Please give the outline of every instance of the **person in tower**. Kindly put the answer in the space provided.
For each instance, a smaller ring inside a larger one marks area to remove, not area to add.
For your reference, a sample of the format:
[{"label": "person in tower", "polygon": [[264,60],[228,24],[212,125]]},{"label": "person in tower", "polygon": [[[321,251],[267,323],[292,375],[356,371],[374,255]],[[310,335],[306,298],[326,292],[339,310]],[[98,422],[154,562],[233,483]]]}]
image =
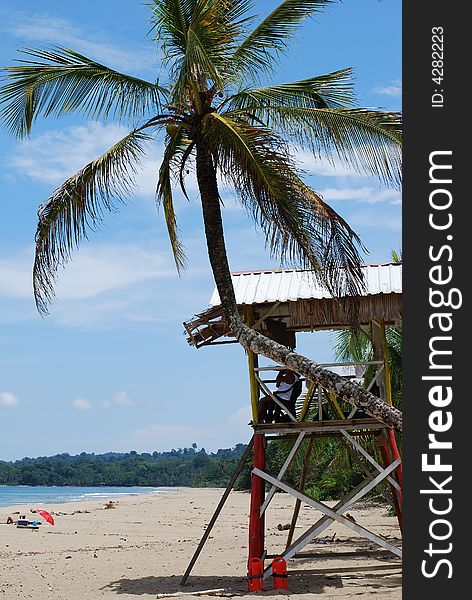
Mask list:
[{"label": "person in tower", "polygon": [[[276,385],[277,389],[274,394],[284,407],[295,417],[295,406],[297,398],[300,396],[302,389],[302,382],[300,376],[290,369],[283,369],[278,372],[276,379]],[[267,395],[259,400],[258,409],[259,423],[286,422],[291,420],[288,414],[282,411],[271,396]]]}]

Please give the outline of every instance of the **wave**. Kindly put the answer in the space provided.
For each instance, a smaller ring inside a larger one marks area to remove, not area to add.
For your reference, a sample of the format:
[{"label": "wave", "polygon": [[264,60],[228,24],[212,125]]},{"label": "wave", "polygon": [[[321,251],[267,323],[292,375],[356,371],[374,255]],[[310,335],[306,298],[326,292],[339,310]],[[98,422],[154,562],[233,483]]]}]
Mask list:
[{"label": "wave", "polygon": [[90,488],[51,486],[40,486],[36,487],[30,486],[2,486],[0,489],[0,506],[28,505],[33,506],[52,504],[59,504],[71,502],[89,501],[107,499],[115,497],[128,496],[134,496],[142,494],[152,494],[167,493],[176,491],[175,489],[163,488],[142,488],[138,487],[134,488],[107,487],[102,489],[92,488],[92,492]]}]

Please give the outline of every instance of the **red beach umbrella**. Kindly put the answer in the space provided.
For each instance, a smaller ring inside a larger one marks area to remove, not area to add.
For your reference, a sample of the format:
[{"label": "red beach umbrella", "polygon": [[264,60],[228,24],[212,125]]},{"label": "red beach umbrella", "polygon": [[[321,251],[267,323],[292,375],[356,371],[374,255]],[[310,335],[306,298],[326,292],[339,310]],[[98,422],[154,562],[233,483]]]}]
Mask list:
[{"label": "red beach umbrella", "polygon": [[37,510],[36,512],[42,517],[49,523],[54,526],[54,519],[49,512],[48,512],[44,510]]}]

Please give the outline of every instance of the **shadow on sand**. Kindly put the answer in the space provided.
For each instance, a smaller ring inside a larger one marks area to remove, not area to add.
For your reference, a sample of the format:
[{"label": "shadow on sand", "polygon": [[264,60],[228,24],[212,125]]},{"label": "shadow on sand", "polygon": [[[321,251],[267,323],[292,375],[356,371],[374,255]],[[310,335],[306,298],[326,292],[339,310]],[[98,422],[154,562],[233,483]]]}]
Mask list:
[{"label": "shadow on sand", "polygon": [[[181,576],[171,576],[169,577],[147,577],[139,579],[121,579],[111,583],[103,589],[108,591],[112,591],[118,594],[139,595],[150,595],[156,598],[156,594],[187,593],[194,591],[209,590],[223,588],[225,596],[243,596],[248,594],[246,579],[241,577],[215,576],[192,576],[184,587],[180,586]],[[342,587],[341,577],[321,577],[317,575],[307,575],[299,576],[294,574],[290,579],[290,594],[321,593],[326,586]],[[271,581],[267,581],[264,587],[266,591],[257,595],[274,593]]]},{"label": "shadow on sand", "polygon": [[[373,593],[401,586],[401,576],[398,565],[386,565],[381,569],[385,572],[381,574],[371,567],[339,567],[335,569],[324,569],[304,571],[292,571],[289,575],[289,594],[323,594],[327,588],[342,588],[354,580],[358,584],[369,588]],[[170,594],[185,593],[222,588],[226,591],[220,595],[229,596],[243,596],[247,594],[247,580],[242,577],[216,576],[192,576],[184,587],[180,586],[181,576],[152,576],[136,579],[128,579],[122,578],[107,585],[102,590],[111,591],[117,594],[140,595],[149,595],[154,597],[158,594]],[[274,594],[270,578],[265,584],[265,591],[258,595],[269,595]]]}]

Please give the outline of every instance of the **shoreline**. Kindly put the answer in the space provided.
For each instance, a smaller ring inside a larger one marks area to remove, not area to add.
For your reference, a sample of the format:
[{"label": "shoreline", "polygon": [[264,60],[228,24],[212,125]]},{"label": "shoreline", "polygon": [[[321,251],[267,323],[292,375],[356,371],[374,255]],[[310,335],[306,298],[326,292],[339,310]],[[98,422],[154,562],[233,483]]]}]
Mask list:
[{"label": "shoreline", "polygon": [[[97,501],[116,495],[122,498],[144,496],[163,493],[174,493],[184,489],[193,489],[195,488],[175,487],[167,487],[149,486],[150,492],[122,492],[115,491],[108,493],[102,493],[90,494],[91,499],[75,498],[64,499],[60,501],[56,500],[51,502],[45,501],[40,501],[23,502],[15,504],[4,505],[0,504],[0,511],[17,509],[19,507],[31,507],[31,505],[43,506],[50,505],[54,505],[77,504],[82,502]],[[98,486],[9,486],[2,487],[14,487],[25,488],[33,490],[37,487],[39,488],[69,489],[73,488],[86,490],[88,487],[91,489],[96,489],[100,487]],[[116,489],[130,489],[132,486],[112,486]],[[139,486],[141,491],[145,486]],[[220,488],[211,488],[215,490]]]},{"label": "shoreline", "polygon": [[[224,595],[250,599],[246,579],[248,535],[249,493],[232,492],[184,589],[180,588],[180,581],[222,494],[222,488],[181,488],[175,493],[145,494],[108,499],[117,500],[116,509],[105,509],[98,499],[47,505],[47,509],[57,513],[55,527],[45,524],[37,531],[21,530],[4,522],[12,507],[0,507],[0,559],[2,563],[0,594],[6,600],[28,599],[55,600],[113,600],[119,595],[121,600],[151,600],[163,593],[185,598],[193,591],[224,589]],[[335,522],[306,550],[317,553],[317,558],[288,562],[289,593],[303,594],[304,600],[319,600],[320,596],[335,598],[355,595],[361,600],[369,600],[373,595],[380,600],[401,600],[401,565],[397,558],[376,553],[371,543],[358,537],[350,530]],[[278,525],[290,523],[294,501],[286,494],[275,494],[266,519],[267,547],[270,553],[279,553],[284,549],[287,531],[278,530]],[[355,520],[391,540],[399,539],[397,520],[387,515],[387,508],[365,503],[349,510]],[[321,515],[314,509],[302,504],[296,535],[300,534]],[[271,599],[279,596],[268,579],[261,595]],[[21,505],[30,517],[29,505]]]}]

